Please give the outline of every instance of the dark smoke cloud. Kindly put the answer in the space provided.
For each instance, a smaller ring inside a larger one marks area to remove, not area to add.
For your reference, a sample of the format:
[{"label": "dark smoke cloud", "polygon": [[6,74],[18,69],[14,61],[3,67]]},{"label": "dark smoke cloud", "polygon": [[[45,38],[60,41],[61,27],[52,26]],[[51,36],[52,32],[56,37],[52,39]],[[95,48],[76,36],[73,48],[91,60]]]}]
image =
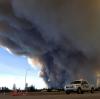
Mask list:
[{"label": "dark smoke cloud", "polygon": [[63,87],[65,83],[75,79],[84,78],[89,80],[90,81],[94,82],[96,78],[95,72],[99,72],[100,68],[99,67],[100,61],[99,63],[100,57],[100,49],[99,44],[100,30],[99,25],[100,27],[100,11],[99,13],[100,7],[99,8],[100,3],[99,0],[74,0],[22,0],[0,0],[0,43],[1,47],[5,47],[9,49],[12,53],[19,55],[24,55],[31,59],[34,65],[34,62],[35,58],[38,64],[41,65],[41,76],[48,85],[48,87],[54,87],[58,88]]}]

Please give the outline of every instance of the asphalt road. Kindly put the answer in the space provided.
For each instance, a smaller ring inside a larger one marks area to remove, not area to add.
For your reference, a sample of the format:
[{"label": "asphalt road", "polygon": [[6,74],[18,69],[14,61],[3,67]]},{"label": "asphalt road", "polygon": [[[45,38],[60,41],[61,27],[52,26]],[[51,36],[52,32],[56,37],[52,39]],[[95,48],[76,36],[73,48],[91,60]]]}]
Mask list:
[{"label": "asphalt road", "polygon": [[87,93],[83,94],[72,94],[68,95],[66,94],[62,94],[58,95],[60,94],[56,95],[34,95],[28,96],[30,95],[27,96],[23,96],[25,95],[21,96],[17,96],[5,95],[0,95],[0,99],[100,99],[100,93],[96,93],[92,94],[90,93]]}]

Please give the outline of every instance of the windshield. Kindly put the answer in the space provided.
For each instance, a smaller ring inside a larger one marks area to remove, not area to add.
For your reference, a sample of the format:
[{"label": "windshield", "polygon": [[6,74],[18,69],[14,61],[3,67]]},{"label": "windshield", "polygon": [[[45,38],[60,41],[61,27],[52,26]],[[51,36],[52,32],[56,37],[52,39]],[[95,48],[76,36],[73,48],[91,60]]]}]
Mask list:
[{"label": "windshield", "polygon": [[81,81],[73,81],[75,82],[71,82],[71,84],[81,84]]}]

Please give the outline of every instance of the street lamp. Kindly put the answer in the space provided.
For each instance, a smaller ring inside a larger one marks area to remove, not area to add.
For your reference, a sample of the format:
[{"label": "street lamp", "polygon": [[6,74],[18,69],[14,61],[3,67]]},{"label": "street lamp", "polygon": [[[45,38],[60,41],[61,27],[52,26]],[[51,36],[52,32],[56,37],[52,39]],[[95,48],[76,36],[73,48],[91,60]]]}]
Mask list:
[{"label": "street lamp", "polygon": [[27,87],[28,85],[26,81],[28,71],[30,70],[28,69],[26,69],[25,76],[25,91],[27,91]]}]

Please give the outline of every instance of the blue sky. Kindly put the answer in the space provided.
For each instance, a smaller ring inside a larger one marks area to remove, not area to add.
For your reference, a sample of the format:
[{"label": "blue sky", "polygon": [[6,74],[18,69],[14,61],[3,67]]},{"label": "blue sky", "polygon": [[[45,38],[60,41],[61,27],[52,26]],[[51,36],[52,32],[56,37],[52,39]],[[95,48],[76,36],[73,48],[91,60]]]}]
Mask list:
[{"label": "blue sky", "polygon": [[16,84],[17,88],[19,88],[23,89],[25,85],[25,74],[27,70],[27,74],[26,81],[28,84],[29,85],[33,85],[37,88],[40,89],[46,87],[46,86],[42,78],[39,77],[39,68],[35,68],[35,67],[33,68],[28,62],[26,57],[21,56],[17,56],[9,53],[5,50],[1,48],[0,49],[0,87],[5,86],[9,87],[10,89],[12,88],[14,83]]}]

